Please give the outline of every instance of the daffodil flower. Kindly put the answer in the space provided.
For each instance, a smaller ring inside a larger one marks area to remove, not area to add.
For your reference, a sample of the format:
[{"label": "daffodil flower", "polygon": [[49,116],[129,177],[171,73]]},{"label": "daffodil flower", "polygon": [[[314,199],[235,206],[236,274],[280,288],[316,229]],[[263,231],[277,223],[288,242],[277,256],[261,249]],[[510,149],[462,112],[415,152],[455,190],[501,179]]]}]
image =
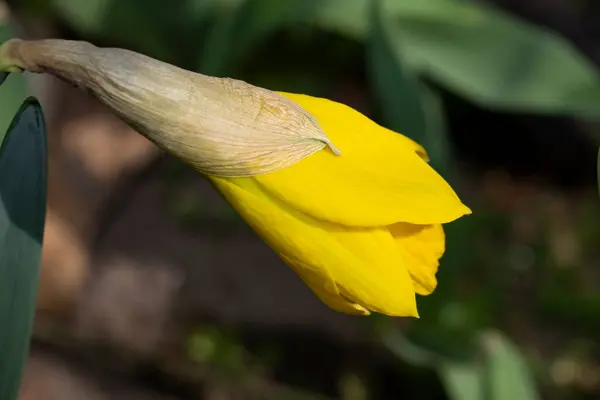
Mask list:
[{"label": "daffodil flower", "polygon": [[335,310],[350,314],[367,315],[372,311],[394,316],[417,316],[416,295],[428,295],[436,288],[438,263],[445,250],[443,225],[471,213],[443,178],[429,166],[425,150],[407,137],[384,128],[350,107],[325,99],[305,95],[274,92],[236,80],[216,78],[190,72],[127,50],[98,48],[86,43],[58,40],[27,42],[13,39],[0,47],[0,71],[23,70],[52,73],[91,92],[134,128],[165,150],[187,162],[207,177],[259,236],[287,263],[321,300]]}]

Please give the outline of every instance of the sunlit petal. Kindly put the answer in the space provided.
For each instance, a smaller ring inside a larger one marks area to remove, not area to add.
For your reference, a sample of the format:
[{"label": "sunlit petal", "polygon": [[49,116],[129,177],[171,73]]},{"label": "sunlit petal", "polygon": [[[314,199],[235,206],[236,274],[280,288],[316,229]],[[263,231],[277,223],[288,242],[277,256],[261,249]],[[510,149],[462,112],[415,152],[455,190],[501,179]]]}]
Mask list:
[{"label": "sunlit petal", "polygon": [[435,289],[437,285],[436,275],[439,264],[439,260],[442,256],[445,250],[445,237],[443,228],[440,224],[430,225],[416,225],[405,223],[398,223],[389,227],[391,232],[406,263],[410,274],[414,281],[415,290],[418,294],[425,295],[431,294]]},{"label": "sunlit petal", "polygon": [[316,220],[296,211],[285,204],[269,197],[252,178],[221,179],[212,178],[216,186],[249,224],[304,280],[320,298],[335,309],[355,314],[370,310],[396,316],[417,316],[416,301],[412,280],[398,253],[396,243],[387,228],[352,228]]},{"label": "sunlit petal", "polygon": [[315,116],[333,143],[343,153],[338,156],[326,148],[291,166],[275,172],[254,177],[263,189],[292,207],[316,218],[349,226],[381,226],[401,222],[408,222],[418,224],[444,223],[452,221],[471,211],[462,203],[448,183],[420,157],[425,152],[410,139],[381,127],[347,106],[326,100],[297,95],[287,95],[298,102]]}]

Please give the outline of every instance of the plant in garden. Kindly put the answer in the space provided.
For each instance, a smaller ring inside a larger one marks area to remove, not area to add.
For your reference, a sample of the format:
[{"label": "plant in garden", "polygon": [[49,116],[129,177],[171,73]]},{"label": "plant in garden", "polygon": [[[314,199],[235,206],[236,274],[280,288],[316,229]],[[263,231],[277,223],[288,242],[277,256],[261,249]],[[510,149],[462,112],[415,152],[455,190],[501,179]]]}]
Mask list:
[{"label": "plant in garden", "polygon": [[[595,67],[563,38],[481,2],[449,0],[320,0],[310,1],[239,0],[173,3],[168,7],[158,0],[91,0],[87,1],[51,0],[52,8],[78,35],[123,45],[205,74],[220,76],[240,76],[260,86],[313,94],[323,89],[323,82],[313,88],[297,76],[304,66],[282,73],[284,82],[269,82],[272,62],[260,65],[260,77],[245,78],[246,67],[262,57],[247,57],[275,33],[301,31],[308,26],[362,45],[365,50],[370,89],[377,101],[385,125],[420,142],[428,151],[433,167],[455,183],[454,164],[445,133],[443,105],[434,86],[424,85],[424,78],[484,108],[514,112],[599,117],[600,81]],[[273,99],[290,107],[306,137],[291,137],[285,132],[270,131],[277,148],[254,159],[251,152],[240,153],[243,163],[231,163],[227,157],[209,158],[195,168],[207,171],[227,164],[227,170],[262,169],[260,175],[219,177],[213,173],[211,179],[275,250],[288,255],[302,245],[301,259],[339,249],[352,261],[357,248],[348,253],[337,237],[349,244],[354,235],[364,235],[365,228],[383,233],[390,226],[386,220],[376,220],[378,228],[362,226],[352,218],[385,216],[386,207],[364,211],[359,203],[347,202],[352,188],[344,187],[339,169],[326,167],[333,164],[353,167],[349,181],[370,175],[379,178],[384,188],[407,177],[388,176],[377,160],[358,164],[356,142],[338,132],[340,115],[346,126],[362,126],[373,140],[364,142],[365,152],[380,144],[394,142],[394,165],[404,162],[422,171],[432,171],[418,156],[425,153],[405,137],[388,131],[349,108],[318,98],[281,93]],[[418,305],[424,318],[400,333],[392,327],[382,335],[383,345],[399,358],[437,370],[450,398],[463,400],[537,398],[522,356],[504,337],[480,334],[494,318],[491,308],[462,293],[464,277],[472,272],[474,239],[489,228],[481,212],[450,225],[445,262],[438,276],[444,284]],[[0,399],[15,397],[31,318],[41,236],[20,248],[8,239],[0,250],[0,327],[11,326],[16,329],[0,330]],[[23,215],[36,215],[32,210],[42,208],[44,180],[35,178],[34,170],[43,175],[43,152],[31,142],[16,146],[16,133],[8,133],[0,158],[0,198],[5,209],[21,205]],[[300,259],[290,259],[313,290],[328,282],[327,290],[318,294],[333,307],[360,313],[373,309],[373,298],[364,292],[369,276],[324,274],[325,268],[307,269]],[[41,125],[26,123],[41,118],[38,105],[29,101],[9,132],[43,132]],[[3,91],[0,106],[0,136],[18,107],[7,100]],[[13,209],[0,224],[0,236],[8,226],[6,239],[23,232]],[[17,168],[1,161],[11,154],[22,161],[18,170],[31,170],[30,178],[6,177]],[[329,221],[319,228],[321,243],[302,233],[314,221]],[[214,147],[236,145],[222,137],[210,145],[203,144],[204,155],[213,154]],[[310,55],[302,54],[303,60],[319,59],[319,71],[325,71],[313,42]],[[457,359],[472,342],[479,356]],[[246,131],[229,129],[228,134],[247,144]],[[178,109],[146,104],[158,113],[176,113]],[[1,358],[5,348],[19,348],[16,358]],[[9,254],[30,255],[31,259],[9,263]],[[22,79],[14,74],[1,89],[10,89]],[[289,165],[278,164],[276,154],[289,154]],[[430,182],[439,190],[446,183],[430,174]],[[436,283],[427,275],[414,278],[431,287]],[[280,240],[297,231],[302,242]],[[442,230],[431,229],[439,250]],[[508,271],[498,268],[487,276],[488,281]],[[270,107],[258,107],[266,124]],[[274,226],[285,226],[284,232],[262,231]],[[410,309],[410,304],[401,299],[394,307]],[[480,292],[493,292],[485,281],[479,287]],[[298,181],[304,185],[299,192],[288,184]],[[43,222],[27,236],[37,238]],[[340,192],[345,193],[343,201],[331,206]],[[172,141],[166,149],[172,151],[182,144]],[[356,289],[351,294],[339,289],[345,285]],[[315,192],[330,203],[315,202]],[[379,193],[361,190],[360,197]],[[192,162],[184,148],[179,155]],[[476,267],[489,270],[488,263]],[[432,257],[424,262],[435,266]]]}]

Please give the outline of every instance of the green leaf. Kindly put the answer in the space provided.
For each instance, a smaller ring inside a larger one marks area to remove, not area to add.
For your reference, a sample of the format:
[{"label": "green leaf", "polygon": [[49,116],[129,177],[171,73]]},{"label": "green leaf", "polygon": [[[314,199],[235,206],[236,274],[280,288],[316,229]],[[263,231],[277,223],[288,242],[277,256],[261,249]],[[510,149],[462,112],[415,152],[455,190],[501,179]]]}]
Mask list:
[{"label": "green leaf", "polygon": [[451,399],[460,400],[537,400],[538,396],[533,379],[523,358],[516,346],[501,334],[494,332],[486,332],[481,338],[483,353],[480,358],[476,358],[470,362],[459,362],[448,360],[439,363],[437,367],[441,379]]},{"label": "green leaf", "polygon": [[200,64],[200,72],[211,75],[226,76],[234,74],[233,69],[237,62],[248,54],[262,41],[270,35],[281,29],[303,22],[310,21],[320,5],[321,0],[286,1],[274,0],[246,0],[234,7],[232,5],[230,12],[222,13],[217,17],[216,22],[208,37]]},{"label": "green leaf", "polygon": [[16,400],[18,393],[24,363],[27,357],[33,321],[40,263],[46,205],[46,145],[44,119],[40,105],[35,99],[29,98],[21,107],[13,120],[0,150],[0,328],[0,398],[4,400]]},{"label": "green leaf", "polygon": [[372,85],[380,102],[385,122],[388,127],[414,139],[426,148],[434,167],[441,168],[447,167],[449,157],[442,106],[435,93],[429,90],[407,69],[397,48],[392,47],[392,38],[390,34],[390,19],[385,16],[385,11],[380,6],[380,0],[372,1],[370,39],[368,43],[369,67]]},{"label": "green leaf", "polygon": [[487,354],[486,361],[486,379],[488,386],[485,392],[490,394],[492,399],[497,400],[509,400],[514,399],[529,400],[533,400],[538,398],[532,377],[523,357],[515,345],[502,335],[494,332],[489,332],[482,337],[483,344]]},{"label": "green leaf", "polygon": [[463,400],[497,400],[484,398],[484,368],[478,361],[452,358],[442,354],[430,348],[416,344],[394,327],[383,332],[381,338],[383,345],[394,355],[405,362],[418,367],[428,367],[436,369],[450,399]]},{"label": "green leaf", "polygon": [[412,69],[429,77],[466,98],[485,106],[513,111],[577,115],[596,117],[600,116],[600,76],[596,68],[567,41],[556,34],[523,21],[509,14],[479,2],[446,0],[385,0],[386,13],[393,16],[393,45]]},{"label": "green leaf", "polygon": [[51,0],[54,6],[59,15],[63,17],[77,29],[88,34],[97,34],[103,29],[102,24],[112,2],[112,0],[89,0],[85,2],[81,2],[73,0]]},{"label": "green leaf", "polygon": [[417,344],[391,324],[379,330],[382,343],[393,355],[414,366],[435,368],[450,400],[537,400],[538,396],[533,379],[524,359],[515,345],[499,333],[490,331],[478,334],[478,350],[466,358],[448,356],[432,349]]},{"label": "green leaf", "polygon": [[101,40],[112,42],[116,47],[126,47],[164,61],[180,65],[186,63],[191,52],[196,56],[202,42],[202,30],[216,0],[188,1],[171,2],[167,7],[163,0],[129,0],[125,1],[113,0],[50,0],[57,13],[77,32],[92,41]]},{"label": "green leaf", "polygon": [[[393,51],[401,55],[406,69],[430,78],[461,96],[486,107],[510,111],[575,115],[594,118],[600,116],[600,77],[596,67],[567,40],[555,33],[527,22],[482,2],[447,0],[383,0],[383,14],[391,20],[388,33]],[[360,40],[368,40],[368,0],[324,0],[314,22],[319,26]]]},{"label": "green leaf", "polygon": [[253,43],[278,30],[308,20],[315,12],[320,5],[321,0],[290,1],[284,2],[277,0],[247,0],[241,10],[242,24],[239,31],[240,39],[248,43]]},{"label": "green leaf", "polygon": [[388,22],[382,14],[379,0],[374,0],[371,15],[370,39],[368,43],[370,76],[373,86],[382,106],[387,125],[392,129],[402,133],[423,144],[427,128],[426,116],[420,96],[417,80],[405,69],[399,56],[390,45],[390,40],[388,32]]},{"label": "green leaf", "polygon": [[[28,88],[24,74],[8,74],[4,73],[0,75],[0,102],[0,144],[5,134],[13,117],[19,108],[22,102],[28,95]],[[10,31],[9,26],[0,20],[0,44],[4,42],[13,36]]]},{"label": "green leaf", "polygon": [[234,49],[237,36],[236,32],[238,28],[240,15],[239,10],[243,7],[241,2],[236,2],[223,9],[217,10],[214,15],[213,22],[207,34],[206,41],[199,60],[197,70],[201,73],[213,76],[226,76],[229,68],[231,68],[231,60]]},{"label": "green leaf", "polygon": [[151,53],[155,58],[172,60],[176,58],[172,49],[166,41],[164,25],[159,18],[161,16],[166,20],[170,11],[171,7],[165,7],[163,3],[156,0],[149,0],[145,1],[139,0],[118,1],[108,0],[52,0],[57,12],[73,27],[82,34],[120,42],[125,46],[130,46],[146,53]]},{"label": "green leaf", "polygon": [[[482,400],[486,399],[482,384],[483,368],[477,364],[460,362],[442,362],[438,368],[440,377],[450,399],[457,400]],[[499,399],[488,399],[491,400],[501,400]]]},{"label": "green leaf", "polygon": [[410,364],[421,367],[435,365],[441,359],[440,355],[430,350],[420,346],[414,343],[410,340],[401,332],[395,329],[395,326],[394,329],[387,329],[381,333],[381,340],[383,344],[392,354]]},{"label": "green leaf", "polygon": [[328,30],[333,31],[345,36],[351,37],[357,40],[363,40],[368,36],[369,19],[364,17],[368,16],[369,8],[369,0],[322,0],[314,21],[316,25]]}]

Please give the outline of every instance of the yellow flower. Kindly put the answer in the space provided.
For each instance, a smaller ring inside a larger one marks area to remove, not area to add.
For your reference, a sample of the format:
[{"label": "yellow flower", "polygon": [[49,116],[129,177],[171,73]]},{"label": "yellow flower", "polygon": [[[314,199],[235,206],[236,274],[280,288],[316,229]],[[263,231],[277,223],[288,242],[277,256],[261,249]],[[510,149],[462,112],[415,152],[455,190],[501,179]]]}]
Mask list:
[{"label": "yellow flower", "polygon": [[406,137],[381,127],[353,109],[335,102],[303,95],[272,92],[237,80],[216,78],[190,72],[130,51],[119,49],[101,49],[86,43],[60,40],[32,41],[11,40],[0,46],[0,71],[49,72],[88,90],[147,138],[207,176],[248,223],[324,302],[334,309],[345,313],[365,315],[372,311],[395,316],[418,316],[415,294],[428,295],[435,289],[438,263],[444,252],[445,240],[442,225],[470,213],[447,183],[428,165],[424,149]]},{"label": "yellow flower", "polygon": [[470,213],[451,188],[427,163],[424,149],[406,137],[383,128],[356,111],[339,103],[309,96],[283,93],[285,96],[299,104],[315,117],[334,145],[342,152],[339,156],[326,148],[284,169],[252,177],[228,178],[210,177],[217,188],[249,224],[267,243],[303,280],[319,298],[335,310],[351,314],[368,315],[370,310],[394,316],[417,316],[415,293],[426,295],[435,290],[438,261],[446,249],[442,225]]}]

